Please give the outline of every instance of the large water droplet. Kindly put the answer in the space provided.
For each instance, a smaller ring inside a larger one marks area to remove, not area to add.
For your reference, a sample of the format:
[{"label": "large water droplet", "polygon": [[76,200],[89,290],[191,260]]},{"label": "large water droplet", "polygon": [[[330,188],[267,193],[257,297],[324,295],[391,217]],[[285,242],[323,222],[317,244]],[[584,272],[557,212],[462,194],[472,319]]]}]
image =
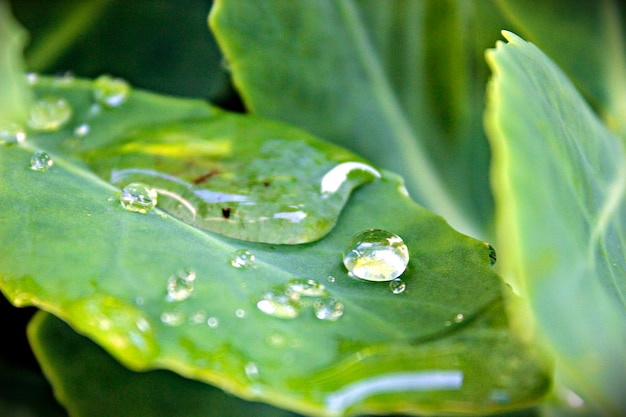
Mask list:
[{"label": "large water droplet", "polygon": [[301,297],[320,297],[328,295],[328,293],[324,286],[320,283],[314,280],[310,279],[293,279],[288,281],[285,285],[285,293],[292,298],[298,299]]},{"label": "large water droplet", "polygon": [[257,307],[261,312],[274,317],[286,319],[295,319],[300,313],[301,309],[301,305],[299,301],[292,298],[282,290],[278,289],[266,291],[257,303]]},{"label": "large water droplet", "polygon": [[0,124],[0,145],[4,145],[9,146],[17,144],[23,142],[26,138],[26,134],[23,129],[19,125],[11,123],[4,124]]},{"label": "large water droplet", "polygon": [[192,293],[194,289],[194,282],[196,278],[196,272],[190,268],[185,268],[170,276],[167,283],[167,297],[168,301],[181,301],[187,299]]},{"label": "large water droplet", "polygon": [[334,297],[327,296],[316,300],[313,306],[314,308],[315,316],[320,320],[331,321],[335,321],[339,319],[344,313],[344,305]]},{"label": "large water droplet", "polygon": [[35,130],[51,132],[58,130],[66,124],[70,119],[73,112],[71,106],[65,99],[56,97],[46,97],[37,101],[31,108],[28,121],[28,126]]},{"label": "large water droplet", "polygon": [[157,190],[146,184],[137,182],[135,183],[131,183],[123,188],[120,198],[121,205],[127,210],[144,214],[148,212],[157,205]]},{"label": "large water droplet", "polygon": [[390,289],[392,293],[396,294],[400,294],[405,292],[406,288],[406,284],[403,280],[399,278],[394,278],[396,279],[391,280],[389,284]]},{"label": "large water droplet", "polygon": [[343,257],[343,263],[350,273],[359,278],[371,281],[389,281],[401,275],[405,270],[409,260],[409,252],[407,247],[403,241],[398,235],[379,229],[369,229],[354,236],[347,247]]},{"label": "large water droplet", "polygon": [[240,269],[247,269],[253,267],[256,259],[254,254],[249,251],[245,249],[238,249],[233,252],[230,259],[230,262],[233,267]]},{"label": "large water droplet", "polygon": [[120,106],[127,100],[131,89],[129,83],[120,78],[115,78],[109,75],[102,75],[95,80],[93,86],[93,97],[96,102],[106,107],[111,108]]},{"label": "large water droplet", "polygon": [[489,262],[490,266],[494,266],[496,262],[497,258],[496,251],[494,247],[489,243],[488,242],[484,242],[485,246],[487,246],[489,255]]},{"label": "large water droplet", "polygon": [[30,169],[37,171],[45,171],[53,166],[53,160],[47,152],[41,151],[37,151],[31,156],[30,163]]}]

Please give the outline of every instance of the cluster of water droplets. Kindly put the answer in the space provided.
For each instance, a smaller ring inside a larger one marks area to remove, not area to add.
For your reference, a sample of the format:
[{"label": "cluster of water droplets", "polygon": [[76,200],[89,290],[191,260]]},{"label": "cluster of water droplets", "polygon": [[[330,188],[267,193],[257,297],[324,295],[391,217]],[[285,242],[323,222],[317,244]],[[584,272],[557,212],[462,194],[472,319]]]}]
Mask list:
[{"label": "cluster of water droplets", "polygon": [[311,307],[317,319],[327,321],[336,321],[344,314],[344,305],[335,297],[328,292],[324,285],[312,279],[301,278],[289,280],[284,284],[269,290],[262,294],[256,304],[257,308],[262,312],[271,316],[284,319],[294,319],[300,316],[304,309]]}]

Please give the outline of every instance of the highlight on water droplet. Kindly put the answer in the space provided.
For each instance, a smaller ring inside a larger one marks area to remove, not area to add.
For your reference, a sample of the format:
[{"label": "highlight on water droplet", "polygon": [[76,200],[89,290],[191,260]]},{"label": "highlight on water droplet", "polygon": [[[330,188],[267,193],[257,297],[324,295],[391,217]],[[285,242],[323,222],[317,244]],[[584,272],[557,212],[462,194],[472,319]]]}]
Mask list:
[{"label": "highlight on water droplet", "polygon": [[30,163],[30,169],[36,171],[40,171],[44,172],[53,166],[53,160],[47,152],[41,151],[37,151],[31,156]]},{"label": "highlight on water droplet", "polygon": [[37,73],[32,72],[28,72],[27,74],[26,72],[26,78],[29,85],[33,85],[37,83],[39,79],[39,77]]},{"label": "highlight on water droplet", "polygon": [[167,283],[167,301],[182,301],[188,298],[194,290],[194,282],[196,278],[196,271],[190,268],[184,268],[169,277]]},{"label": "highlight on water droplet", "polygon": [[343,262],[348,271],[358,278],[371,281],[390,281],[398,277],[404,272],[409,261],[409,251],[403,240],[396,234],[381,229],[369,229],[355,235],[349,243],[343,256]]},{"label": "highlight on water droplet", "polygon": [[484,242],[484,245],[487,246],[489,255],[489,262],[490,266],[494,266],[496,262],[497,258],[496,251],[494,247],[489,243],[488,242]]},{"label": "highlight on water droplet", "polygon": [[74,131],[74,135],[78,137],[84,137],[89,134],[90,130],[91,129],[89,124],[87,123],[83,123],[75,127]]},{"label": "highlight on water droplet", "polygon": [[464,319],[464,315],[460,313],[459,313],[455,315],[454,320],[455,323],[461,323]]},{"label": "highlight on water droplet", "polygon": [[301,309],[301,304],[298,300],[291,297],[283,290],[279,289],[274,289],[266,292],[261,296],[256,305],[259,310],[264,313],[271,316],[284,319],[293,319],[299,316]]},{"label": "highlight on water droplet", "polygon": [[152,187],[144,183],[137,182],[133,182],[124,187],[120,196],[120,204],[127,210],[143,214],[147,213],[157,205],[157,191]]},{"label": "highlight on water droplet", "polygon": [[330,296],[326,296],[319,299],[314,302],[313,306],[316,318],[320,320],[329,321],[335,321],[339,319],[344,313],[344,305],[334,297]]},{"label": "highlight on water droplet", "polygon": [[182,325],[185,321],[185,314],[178,310],[172,310],[170,311],[166,311],[161,314],[160,319],[163,323],[169,326],[176,327]]},{"label": "highlight on water droplet", "polygon": [[320,188],[322,195],[327,196],[337,192],[348,179],[349,175],[357,172],[365,174],[374,178],[378,178],[381,176],[380,172],[369,165],[359,162],[345,162],[335,166],[322,177]]},{"label": "highlight on water droplet", "polygon": [[70,119],[73,112],[70,104],[64,98],[52,97],[44,97],[33,104],[29,113],[28,126],[34,130],[50,132],[58,130],[66,124]]},{"label": "highlight on water droplet", "polygon": [[393,294],[400,294],[405,292],[406,288],[406,284],[403,280],[399,278],[395,278],[389,282],[389,286],[390,290]]},{"label": "highlight on water droplet", "polygon": [[0,123],[0,145],[11,146],[23,142],[26,138],[26,134],[21,126],[13,123]]},{"label": "highlight on water droplet", "polygon": [[109,75],[102,75],[94,80],[93,87],[93,97],[96,102],[106,107],[111,108],[117,107],[123,104],[128,98],[131,88],[127,81],[123,79],[113,77]]},{"label": "highlight on water droplet", "polygon": [[250,379],[257,379],[259,376],[259,370],[257,365],[253,362],[250,362],[245,365],[244,369],[246,376]]},{"label": "highlight on water droplet", "polygon": [[233,252],[230,259],[230,264],[234,267],[240,269],[248,269],[254,266],[256,259],[255,255],[249,251],[245,249],[238,249]]}]

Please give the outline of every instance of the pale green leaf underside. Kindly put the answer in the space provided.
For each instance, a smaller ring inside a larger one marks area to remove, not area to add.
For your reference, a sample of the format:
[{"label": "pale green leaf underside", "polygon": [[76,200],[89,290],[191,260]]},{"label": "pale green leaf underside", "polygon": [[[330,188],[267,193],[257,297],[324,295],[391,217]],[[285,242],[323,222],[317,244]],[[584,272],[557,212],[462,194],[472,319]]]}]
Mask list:
[{"label": "pale green leaf underside", "polygon": [[626,375],[626,326],[626,232],[626,157],[621,142],[606,129],[558,68],[535,46],[510,33],[505,33],[509,44],[500,44],[487,56],[495,74],[490,89],[490,100],[486,120],[494,152],[493,180],[499,213],[500,253],[506,254],[502,264],[506,274],[516,279],[525,294],[536,321],[552,346],[567,382],[584,397],[610,414],[626,408],[623,391]]},{"label": "pale green leaf underside", "polygon": [[[150,150],[185,152],[198,149],[198,134],[214,130],[215,136],[245,142],[247,137],[269,135],[266,145],[280,131],[285,146],[300,142],[289,135],[294,129],[241,116],[227,115],[200,102],[166,98],[135,91],[121,107],[94,112],[87,81],[53,82],[38,89],[39,93],[63,95],[74,107],[74,117],[62,131],[44,134],[29,133],[29,139],[20,146],[0,148],[0,239],[7,243],[0,254],[0,289],[18,306],[35,305],[64,319],[77,331],[90,337],[125,365],[136,370],[164,368],[213,384],[245,398],[258,399],[313,415],[340,415],[363,412],[487,412],[520,407],[538,400],[547,388],[546,370],[536,356],[508,330],[502,300],[508,292],[489,266],[489,249],[482,243],[455,232],[439,217],[417,206],[404,194],[402,180],[389,172],[354,191],[332,231],[319,241],[298,245],[271,245],[237,240],[197,229],[157,209],[143,215],[123,210],[116,198],[120,191],[91,172],[85,162],[74,155],[77,150],[100,168],[97,156],[126,158],[135,138],[142,147],[130,153],[133,161],[150,159]],[[380,228],[400,235],[408,245],[411,259],[403,277],[408,289],[402,294],[392,294],[387,283],[371,283],[350,278],[340,257],[352,235],[369,228]],[[262,293],[293,278],[315,279],[345,306],[344,315],[335,322],[318,320],[308,308],[294,321],[268,316],[255,307]],[[167,292],[168,278],[184,268],[193,268],[197,276],[192,294],[183,301],[172,301]],[[31,154],[40,148],[51,152],[56,164],[46,172],[34,172],[28,166]],[[245,270],[231,267],[230,257],[236,249],[248,249],[257,256],[256,267]],[[72,136],[73,127],[89,116],[90,133],[83,137]],[[163,138],[171,138],[172,129],[185,132],[178,145],[163,145]],[[325,146],[311,138],[305,140],[322,150]],[[252,150],[261,144],[249,138]],[[245,144],[234,145],[247,153]]]}]

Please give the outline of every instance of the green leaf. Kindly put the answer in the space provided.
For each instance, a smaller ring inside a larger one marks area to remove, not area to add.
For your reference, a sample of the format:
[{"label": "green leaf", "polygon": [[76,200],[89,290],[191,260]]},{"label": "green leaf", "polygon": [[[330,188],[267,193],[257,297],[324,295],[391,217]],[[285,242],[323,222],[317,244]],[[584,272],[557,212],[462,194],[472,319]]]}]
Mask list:
[{"label": "green leaf", "polygon": [[27,86],[27,81],[24,75],[24,64],[22,56],[23,50],[27,37],[25,30],[14,19],[6,2],[0,0],[0,122],[0,144],[4,142],[5,129],[9,129],[11,125],[23,126],[26,122],[28,115],[30,100],[29,90]]},{"label": "green leaf", "polygon": [[249,110],[261,116],[289,122],[358,152],[382,167],[398,172],[406,178],[408,191],[416,201],[441,214],[457,228],[471,235],[486,235],[492,209],[487,177],[489,152],[481,126],[482,96],[486,70],[473,70],[484,63],[475,59],[473,39],[466,36],[472,15],[485,16],[484,6],[468,6],[467,2],[443,1],[398,1],[372,2],[301,0],[293,2],[273,1],[246,3],[218,0],[212,10],[210,24],[232,70],[233,80]]},{"label": "green leaf", "polygon": [[204,383],[184,378],[172,372],[161,370],[137,373],[125,368],[90,340],[75,333],[68,325],[49,314],[40,311],[33,319],[28,327],[29,338],[45,374],[54,387],[57,398],[73,416],[107,417],[114,416],[120,417],[151,416],[166,417],[170,416],[187,417],[219,415],[233,417],[253,416],[258,417],[288,417],[294,415],[262,404],[246,402]]},{"label": "green leaf", "polygon": [[505,277],[515,281],[524,295],[537,327],[551,346],[557,359],[558,371],[565,383],[586,401],[607,415],[620,415],[626,408],[623,391],[626,375],[624,355],[626,344],[625,310],[626,276],[626,207],[625,200],[626,178],[626,159],[623,144],[601,123],[562,72],[538,48],[505,31],[508,44],[499,43],[487,56],[494,71],[486,120],[494,153],[493,182],[499,214],[498,230]]},{"label": "green leaf", "polygon": [[[539,400],[549,385],[548,371],[536,352],[509,331],[502,301],[510,293],[490,267],[489,248],[483,243],[457,233],[441,218],[416,205],[404,192],[403,182],[389,172],[353,192],[333,230],[320,241],[298,245],[272,245],[242,241],[202,231],[156,209],[144,215],[124,210],[117,201],[118,190],[95,175],[75,152],[95,157],[99,148],[103,158],[127,157],[111,153],[138,140],[144,148],[133,151],[132,158],[149,158],[150,149],[173,149],[183,155],[198,151],[201,141],[228,140],[250,144],[251,150],[258,146],[253,136],[285,139],[286,147],[306,142],[325,147],[304,133],[296,135],[294,129],[244,116],[227,115],[198,101],[172,99],[132,90],[125,104],[111,108],[94,107],[91,83],[80,81],[41,80],[38,95],[64,97],[74,110],[71,121],[57,131],[42,133],[31,131],[23,145],[0,149],[0,239],[8,243],[0,253],[0,288],[16,306],[35,305],[62,318],[80,333],[88,336],[133,370],[163,368],[209,383],[247,399],[257,399],[312,415],[340,415],[364,412],[487,412],[519,408]],[[408,246],[411,259],[402,278],[408,287],[402,294],[391,293],[388,283],[373,283],[352,278],[344,268],[341,255],[354,234],[374,227],[399,234]],[[295,279],[312,279],[326,287],[320,299],[301,300],[299,317],[289,320],[265,314],[255,306],[269,291],[283,288]],[[49,151],[55,162],[46,172],[29,170],[29,159],[35,150]],[[254,266],[247,269],[231,266],[231,255],[242,248],[256,255]],[[332,320],[318,319],[313,311],[331,301],[338,309]],[[162,142],[178,129],[181,146]],[[89,134],[82,136],[73,129],[88,122]],[[195,281],[178,276],[184,272],[195,275]],[[303,156],[300,166],[311,163]]]},{"label": "green leaf", "polygon": [[497,3],[514,24],[516,31],[535,43],[551,57],[572,79],[591,101],[610,128],[624,139],[626,139],[626,63],[626,34],[623,27],[626,21],[623,4],[614,0],[589,0],[573,2],[565,0],[542,2],[523,0],[498,0]]}]

